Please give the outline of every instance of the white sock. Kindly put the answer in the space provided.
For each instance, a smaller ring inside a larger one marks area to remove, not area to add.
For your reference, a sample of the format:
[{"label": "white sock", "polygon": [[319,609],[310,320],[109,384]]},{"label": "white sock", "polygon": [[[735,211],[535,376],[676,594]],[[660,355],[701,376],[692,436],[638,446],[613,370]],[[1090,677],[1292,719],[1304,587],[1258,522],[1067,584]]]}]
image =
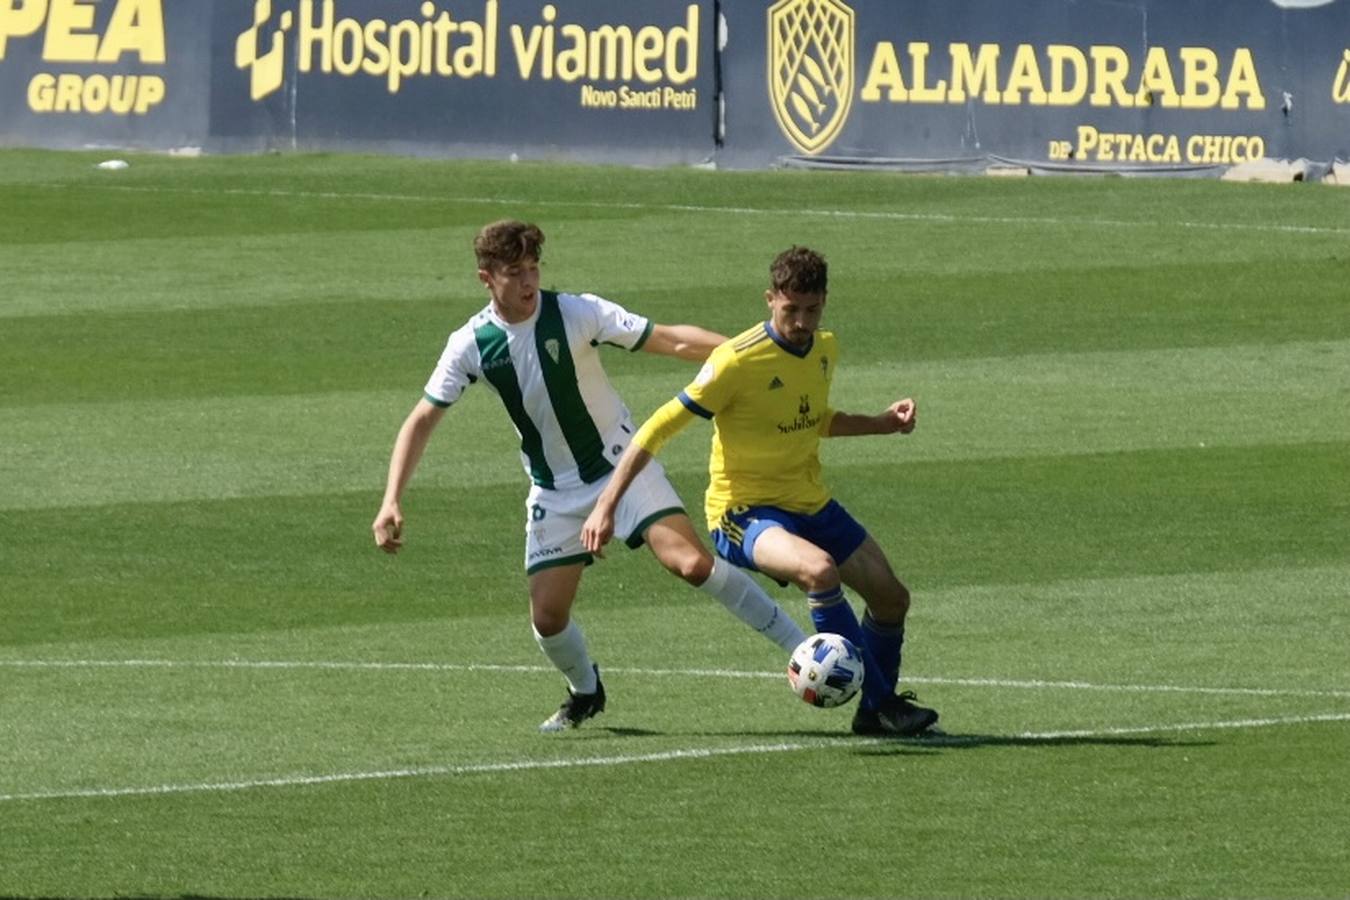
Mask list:
[{"label": "white sock", "polygon": [[806,636],[797,624],[748,574],[724,560],[716,558],[711,575],[699,588],[717,598],[730,612],[747,625],[790,653]]},{"label": "white sock", "polygon": [[574,622],[570,621],[560,633],[545,637],[532,627],[532,632],[540,648],[553,665],[564,675],[572,692],[584,694],[594,693],[597,688],[597,676],[591,659],[588,653],[584,635]]}]

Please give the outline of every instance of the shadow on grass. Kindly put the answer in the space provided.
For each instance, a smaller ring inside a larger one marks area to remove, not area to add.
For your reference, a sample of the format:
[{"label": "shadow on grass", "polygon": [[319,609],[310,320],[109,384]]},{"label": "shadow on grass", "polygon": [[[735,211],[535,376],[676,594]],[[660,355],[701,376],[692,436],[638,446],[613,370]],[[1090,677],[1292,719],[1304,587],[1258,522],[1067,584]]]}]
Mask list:
[{"label": "shadow on grass", "polygon": [[[1144,735],[1068,734],[1055,735],[937,734],[907,737],[854,736],[846,732],[835,734],[827,732],[803,730],[774,730],[746,731],[683,732],[692,737],[724,737],[784,740],[791,739],[814,739],[822,742],[821,747],[845,746],[856,741],[856,749],[863,752],[883,754],[897,752],[998,747],[1063,747],[1098,746],[1152,748],[1189,748],[1215,746],[1213,740],[1180,740],[1175,738]],[[669,732],[622,728],[606,729],[615,736],[672,736]]]},{"label": "shadow on grass", "polygon": [[910,738],[878,738],[864,749],[873,752],[883,752],[892,747],[944,749],[956,749],[998,747],[1064,747],[1097,746],[1149,748],[1189,748],[1215,745],[1211,740],[1188,740],[1142,735],[1026,735],[945,734]]},{"label": "shadow on grass", "polygon": [[669,731],[643,728],[601,726],[588,729],[592,735],[622,738],[649,738],[692,737],[753,739],[779,741],[792,740],[818,740],[822,749],[857,744],[852,749],[865,754],[882,755],[930,753],[935,751],[1008,747],[1015,748],[1110,747],[1154,749],[1210,747],[1216,745],[1213,740],[1186,739],[1144,734],[1060,733],[1008,735],[990,734],[931,734],[914,737],[891,737],[855,736],[845,731],[835,733],[812,730],[777,730]]},{"label": "shadow on grass", "polygon": [[597,729],[618,737],[662,737],[667,736],[667,732],[647,729],[627,727],[601,727]]}]

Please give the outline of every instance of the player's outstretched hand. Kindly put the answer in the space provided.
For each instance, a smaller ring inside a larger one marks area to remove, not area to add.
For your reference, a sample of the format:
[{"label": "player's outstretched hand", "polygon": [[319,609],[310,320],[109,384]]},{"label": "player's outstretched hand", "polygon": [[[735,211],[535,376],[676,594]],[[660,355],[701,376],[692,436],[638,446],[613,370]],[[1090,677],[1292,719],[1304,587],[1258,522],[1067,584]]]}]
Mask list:
[{"label": "player's outstretched hand", "polygon": [[603,549],[613,536],[614,526],[612,513],[597,506],[592,511],[583,525],[581,533],[581,540],[587,551],[603,559]]},{"label": "player's outstretched hand", "polygon": [[889,407],[884,415],[891,421],[892,431],[897,431],[903,434],[910,434],[916,426],[917,408],[914,400],[910,398],[905,398],[894,403]]},{"label": "player's outstretched hand", "polygon": [[387,553],[395,555],[402,546],[401,532],[403,525],[403,517],[398,505],[384,505],[371,525],[376,545]]}]

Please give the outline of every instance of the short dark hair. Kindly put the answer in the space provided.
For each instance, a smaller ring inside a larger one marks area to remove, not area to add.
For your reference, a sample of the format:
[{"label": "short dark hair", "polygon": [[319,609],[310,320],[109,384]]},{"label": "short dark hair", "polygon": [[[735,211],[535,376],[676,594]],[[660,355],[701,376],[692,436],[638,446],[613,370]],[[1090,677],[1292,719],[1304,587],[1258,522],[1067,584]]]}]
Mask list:
[{"label": "short dark hair", "polygon": [[484,226],[475,238],[474,247],[478,268],[489,270],[495,270],[516,264],[527,258],[539,261],[545,237],[536,225],[515,220],[502,220]]},{"label": "short dark hair", "polygon": [[776,292],[790,291],[808,294],[825,294],[827,290],[827,263],[822,254],[805,247],[795,245],[776,256],[770,267],[771,287]]}]

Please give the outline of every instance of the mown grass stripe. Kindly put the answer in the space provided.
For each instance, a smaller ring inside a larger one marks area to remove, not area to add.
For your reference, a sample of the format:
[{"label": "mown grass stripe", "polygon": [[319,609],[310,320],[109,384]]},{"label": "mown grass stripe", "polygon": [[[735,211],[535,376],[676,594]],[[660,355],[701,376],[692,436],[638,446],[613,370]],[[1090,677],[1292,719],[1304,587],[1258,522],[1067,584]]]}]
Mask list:
[{"label": "mown grass stripe", "polygon": [[[479,663],[313,660],[242,660],[108,659],[0,659],[0,667],[42,669],[191,669],[304,670],[390,672],[420,672],[524,674],[557,675],[551,666]],[[1074,680],[906,676],[905,684],[1044,690],[1072,690],[1133,693],[1164,693],[1266,697],[1350,698],[1350,690],[1230,687],[1163,684],[1105,684]],[[710,668],[656,668],[606,665],[605,673],[638,676],[725,679],[783,680],[782,671],[745,670]]]},{"label": "mown grass stripe", "polygon": [[[175,194],[232,197],[248,197],[431,204],[453,206],[465,204],[515,208],[569,208],[753,216],[783,216],[788,210],[770,207],[706,204],[581,200],[573,199],[559,200],[519,197],[447,196],[433,194],[419,195],[398,193],[313,191],[279,189],[195,188],[51,183],[30,183],[29,187],[56,190]],[[952,213],[931,213],[804,207],[790,210],[795,217],[897,222],[1049,227],[1159,230],[1163,228],[1268,234],[1350,236],[1350,228],[1311,225],[1245,222],[1211,222],[1183,219],[1162,219],[1132,220],[1089,217],[972,215]]]},{"label": "mown grass stripe", "polygon": [[704,760],[731,756],[772,754],[844,748],[863,748],[897,744],[940,747],[1016,745],[1135,736],[1350,722],[1350,712],[1309,715],[1074,730],[1017,733],[1012,735],[937,735],[906,739],[843,738],[723,747],[695,747],[649,753],[563,759],[505,761],[449,766],[435,766],[325,774],[266,777],[228,781],[27,792],[0,795],[0,802],[159,796],[177,794],[242,791],[263,788],[283,788],[416,778],[452,777],[595,767],[608,767],[690,760]]},{"label": "mown grass stripe", "polygon": [[[903,385],[919,399],[919,428],[911,437],[828,442],[827,474],[842,465],[991,459],[1068,458],[1103,452],[1248,447],[1350,440],[1350,418],[1325,415],[1350,388],[1350,369],[1338,364],[1350,355],[1350,340],[1278,346],[1073,354],[906,366]],[[0,432],[6,435],[6,456],[0,463],[0,510],[91,506],[139,500],[163,501],[250,496],[313,495],[379,484],[397,418],[417,395],[411,390],[224,397],[204,398],[0,406]],[[520,484],[511,428],[501,411],[467,397],[435,446],[434,460],[453,460],[456,465],[429,464],[418,485]],[[875,409],[894,398],[894,366],[876,363],[842,369],[835,406],[851,410]],[[650,409],[679,379],[645,373],[616,379],[632,406]],[[663,459],[673,471],[706,468],[706,443],[688,438],[671,443]],[[1250,396],[1264,392],[1278,375],[1282,400],[1262,410],[1260,427],[1253,427]],[[331,420],[351,425],[342,443],[331,441]],[[1234,366],[1233,357],[1262,358],[1261,365]],[[470,426],[474,440],[459,437]]]}]

